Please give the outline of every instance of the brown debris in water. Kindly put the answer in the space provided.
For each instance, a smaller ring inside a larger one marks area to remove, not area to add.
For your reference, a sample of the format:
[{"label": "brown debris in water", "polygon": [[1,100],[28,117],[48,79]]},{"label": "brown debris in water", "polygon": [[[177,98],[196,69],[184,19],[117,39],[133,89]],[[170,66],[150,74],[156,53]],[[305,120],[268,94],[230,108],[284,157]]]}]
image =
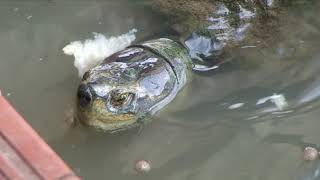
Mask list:
[{"label": "brown debris in water", "polygon": [[140,172],[141,173],[146,173],[150,171],[151,170],[151,166],[150,162],[149,162],[145,160],[140,160],[136,162],[135,167],[136,171]]}]

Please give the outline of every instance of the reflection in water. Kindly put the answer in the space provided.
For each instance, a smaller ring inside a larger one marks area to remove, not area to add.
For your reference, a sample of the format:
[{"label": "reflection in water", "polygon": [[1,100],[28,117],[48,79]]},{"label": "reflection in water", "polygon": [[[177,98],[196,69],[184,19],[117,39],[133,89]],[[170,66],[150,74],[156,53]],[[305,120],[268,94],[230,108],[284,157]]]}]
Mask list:
[{"label": "reflection in water", "polygon": [[[170,180],[187,179],[226,179],[251,180],[255,179],[272,180],[279,179],[283,180],[296,179],[302,180],[319,179],[319,162],[309,163],[302,162],[302,150],[304,146],[320,146],[319,131],[319,83],[318,78],[320,70],[319,31],[320,25],[318,8],[320,4],[316,1],[311,7],[305,6],[290,9],[289,15],[286,19],[295,19],[293,26],[289,20],[270,41],[241,44],[241,48],[231,51],[233,60],[210,72],[202,73],[195,73],[193,82],[179,94],[175,101],[157,115],[152,122],[140,129],[135,129],[119,134],[110,135],[92,131],[82,127],[71,129],[65,128],[63,113],[69,105],[73,103],[78,81],[77,74],[72,65],[72,58],[64,56],[61,51],[64,45],[75,40],[88,38],[91,32],[100,32],[111,36],[121,34],[135,27],[140,30],[137,34],[137,40],[147,39],[160,36],[167,32],[167,25],[163,19],[152,13],[143,1],[135,3],[131,1],[61,2],[63,1],[37,2],[31,0],[23,3],[15,1],[5,2],[0,7],[0,51],[2,60],[0,62],[0,86],[4,94],[10,93],[9,99],[37,130],[71,166],[77,173],[87,179],[166,179]],[[283,94],[289,107],[283,110],[275,109],[266,111],[276,106],[270,101],[256,106],[259,99],[275,94]],[[135,161],[145,159],[151,162],[152,168],[148,174],[140,175],[134,171]]]},{"label": "reflection in water", "polygon": [[277,108],[277,109],[281,111],[282,110],[288,106],[288,103],[287,103],[284,95],[281,94],[277,95],[279,94],[274,94],[274,95],[262,98],[258,100],[256,104],[258,105],[266,103],[268,101],[272,101],[270,102],[274,103]]},{"label": "reflection in water", "polygon": [[304,93],[303,91],[303,95],[300,100],[300,103],[306,103],[316,100],[318,97],[319,99],[320,93],[320,83],[317,79],[315,82],[310,85],[310,87],[308,87],[305,91]]},{"label": "reflection in water", "polygon": [[299,173],[298,176],[293,179],[298,180],[319,180],[320,178],[320,163],[316,161],[317,162],[305,163],[301,165],[301,169],[299,171],[300,175]]}]

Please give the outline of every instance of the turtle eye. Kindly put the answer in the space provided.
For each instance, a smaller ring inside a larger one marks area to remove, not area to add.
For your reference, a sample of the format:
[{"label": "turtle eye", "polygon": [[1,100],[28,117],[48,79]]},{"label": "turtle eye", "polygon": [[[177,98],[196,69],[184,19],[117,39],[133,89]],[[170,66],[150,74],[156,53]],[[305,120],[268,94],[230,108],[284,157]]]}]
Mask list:
[{"label": "turtle eye", "polygon": [[109,104],[113,107],[118,109],[127,107],[128,106],[131,104],[135,96],[135,94],[130,92],[126,92],[122,93],[118,90],[115,90],[111,92],[109,98]]},{"label": "turtle eye", "polygon": [[83,81],[87,80],[90,74],[90,72],[88,71],[86,72],[85,72],[82,79]]}]

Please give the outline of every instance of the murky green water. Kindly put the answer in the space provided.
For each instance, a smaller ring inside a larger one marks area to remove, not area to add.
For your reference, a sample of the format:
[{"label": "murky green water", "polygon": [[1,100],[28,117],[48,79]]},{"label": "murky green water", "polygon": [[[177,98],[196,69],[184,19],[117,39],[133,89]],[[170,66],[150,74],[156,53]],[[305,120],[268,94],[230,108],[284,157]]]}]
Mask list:
[{"label": "murky green water", "polygon": [[[181,179],[262,180],[274,180],[305,179],[312,176],[320,170],[320,161],[313,164],[302,162],[302,148],[307,145],[320,146],[320,109],[320,19],[320,3],[315,2],[309,6],[298,6],[289,10],[289,18],[295,23],[289,23],[277,34],[273,34],[275,40],[253,44],[243,44],[252,48],[239,48],[233,52],[234,61],[212,73],[196,74],[194,79],[167,108],[160,112],[154,121],[139,131],[133,130],[115,135],[92,132],[82,128],[68,129],[64,121],[65,111],[69,109],[73,102],[78,82],[77,73],[72,64],[74,59],[62,54],[62,49],[68,42],[89,37],[91,32],[99,32],[108,35],[119,35],[133,28],[139,29],[138,40],[161,36],[166,32],[166,23],[148,8],[148,1],[91,1],[69,0],[36,1],[0,0],[0,87],[4,95],[16,106],[18,110],[71,167],[84,179],[162,179],[175,180]],[[275,94],[284,94],[290,109],[276,111],[272,102],[256,105],[259,99]],[[146,175],[137,174],[133,169],[135,161],[141,159],[150,160],[153,169]]]}]

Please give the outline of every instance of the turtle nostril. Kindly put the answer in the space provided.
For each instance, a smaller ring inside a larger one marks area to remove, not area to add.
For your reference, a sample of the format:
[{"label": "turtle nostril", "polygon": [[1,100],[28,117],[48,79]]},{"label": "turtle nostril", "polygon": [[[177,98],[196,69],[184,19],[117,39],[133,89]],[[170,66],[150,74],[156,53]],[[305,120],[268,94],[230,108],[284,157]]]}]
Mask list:
[{"label": "turtle nostril", "polygon": [[91,103],[92,99],[92,94],[88,85],[82,84],[81,84],[78,89],[78,91],[77,95],[79,104],[81,107],[85,107],[87,106]]}]

